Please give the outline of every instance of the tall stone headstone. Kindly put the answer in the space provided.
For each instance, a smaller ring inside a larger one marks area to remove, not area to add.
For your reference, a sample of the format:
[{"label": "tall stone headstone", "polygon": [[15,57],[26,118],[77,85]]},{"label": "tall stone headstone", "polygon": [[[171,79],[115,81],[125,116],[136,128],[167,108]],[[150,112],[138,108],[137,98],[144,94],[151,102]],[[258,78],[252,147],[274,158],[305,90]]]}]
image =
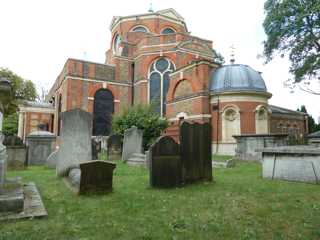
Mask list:
[{"label": "tall stone headstone", "polygon": [[150,169],[149,173],[150,185],[153,187],[176,187],[182,185],[183,181],[182,180],[182,166],[181,162],[179,144],[174,141],[172,137],[166,136],[162,136],[150,147],[148,155],[150,159],[149,167]]},{"label": "tall stone headstone", "polygon": [[124,131],[124,138],[122,155],[122,159],[123,161],[127,161],[134,153],[142,153],[143,135],[143,130],[139,129],[135,126],[132,126],[132,127]]},{"label": "tall stone headstone", "polygon": [[201,124],[197,123],[193,123],[183,122],[180,127],[180,151],[183,169],[183,178],[185,183],[191,183],[204,180],[207,181],[212,181],[212,162],[211,139],[211,125],[208,123]]},{"label": "tall stone headstone", "polygon": [[85,162],[92,160],[91,150],[92,152],[91,145],[92,121],[92,116],[91,114],[80,109],[74,109],[69,111],[61,113],[62,121],[61,127],[60,146],[57,158],[57,165],[56,170],[58,176],[67,176],[70,169],[73,168],[79,168],[79,164]]},{"label": "tall stone headstone", "polygon": [[121,159],[122,147],[122,139],[120,135],[110,135],[107,141],[107,152],[108,160],[111,161],[119,160]]}]

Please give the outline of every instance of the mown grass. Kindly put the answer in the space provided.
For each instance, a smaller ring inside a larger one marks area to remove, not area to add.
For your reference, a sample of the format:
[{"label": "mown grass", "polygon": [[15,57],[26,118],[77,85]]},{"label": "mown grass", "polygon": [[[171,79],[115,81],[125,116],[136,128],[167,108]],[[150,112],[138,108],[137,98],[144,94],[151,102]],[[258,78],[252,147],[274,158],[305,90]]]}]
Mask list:
[{"label": "mown grass", "polygon": [[265,180],[261,178],[261,166],[253,163],[238,163],[236,168],[214,170],[215,183],[200,183],[176,189],[150,189],[148,181],[148,173],[146,169],[131,167],[118,163],[114,178],[114,190],[112,194],[101,196],[75,196],[64,184],[62,180],[56,178],[55,171],[46,169],[42,167],[34,167],[23,171],[9,172],[10,176],[21,176],[25,182],[34,180],[40,191],[49,215],[46,219],[23,220],[0,223],[0,239],[42,239],[66,239],[70,240],[101,239],[244,239],[320,239],[320,186],[308,184]]}]

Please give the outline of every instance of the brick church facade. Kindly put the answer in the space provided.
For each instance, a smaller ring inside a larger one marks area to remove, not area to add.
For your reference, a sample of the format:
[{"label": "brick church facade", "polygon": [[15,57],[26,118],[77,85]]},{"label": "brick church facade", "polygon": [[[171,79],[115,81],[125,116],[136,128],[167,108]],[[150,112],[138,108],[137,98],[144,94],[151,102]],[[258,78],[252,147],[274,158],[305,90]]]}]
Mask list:
[{"label": "brick church facade", "polygon": [[110,135],[112,116],[119,113],[125,108],[138,104],[153,104],[159,115],[168,119],[171,124],[165,133],[175,137],[178,133],[178,125],[181,120],[204,122],[210,122],[212,126],[213,145],[219,146],[219,153],[232,154],[235,147],[235,141],[231,136],[237,134],[282,133],[289,133],[299,135],[307,134],[306,116],[302,113],[269,105],[268,100],[272,95],[267,91],[264,81],[259,73],[248,66],[239,64],[233,64],[221,66],[213,49],[212,41],[193,36],[189,33],[184,18],[171,8],[159,11],[136,15],[113,18],[110,27],[112,38],[109,49],[106,53],[105,63],[97,63],[75,59],[68,59],[52,87],[47,97],[48,103],[39,104],[29,103],[20,106],[19,125],[19,136],[24,138],[40,124],[46,125],[48,130],[59,135],[61,113],[75,108],[80,108],[93,114],[93,136]]}]

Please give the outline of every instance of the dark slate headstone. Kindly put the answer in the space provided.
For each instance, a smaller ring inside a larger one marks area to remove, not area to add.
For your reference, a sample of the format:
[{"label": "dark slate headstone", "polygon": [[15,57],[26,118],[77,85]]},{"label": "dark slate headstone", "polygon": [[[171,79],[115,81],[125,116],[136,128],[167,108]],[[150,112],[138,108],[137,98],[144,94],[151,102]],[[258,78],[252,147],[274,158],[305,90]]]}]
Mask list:
[{"label": "dark slate headstone", "polygon": [[93,192],[108,192],[112,191],[113,172],[116,167],[116,164],[104,161],[100,161],[98,160],[96,161],[91,161],[86,163],[82,163],[80,164],[81,174],[79,192],[79,194],[83,194]]},{"label": "dark slate headstone", "polygon": [[122,148],[122,137],[119,135],[110,135],[107,141],[107,150],[108,160],[110,161],[121,160]]},{"label": "dark slate headstone", "polygon": [[60,146],[57,158],[57,165],[56,170],[58,176],[67,176],[71,168],[75,168],[79,167],[79,164],[83,162],[87,162],[92,159],[91,150],[92,152],[91,145],[92,121],[92,115],[89,113],[80,109],[74,109],[69,111],[61,113],[62,121],[61,127]]},{"label": "dark slate headstone", "polygon": [[149,150],[150,162],[150,172],[149,170],[150,178],[150,185],[153,187],[176,187],[182,185],[182,169],[179,151],[179,145],[171,137],[167,136],[162,136],[151,146]]},{"label": "dark slate headstone", "polygon": [[180,144],[181,158],[183,169],[183,178],[185,183],[191,183],[204,180],[205,181],[212,181],[212,171],[211,132],[211,127],[209,123],[203,123],[205,124],[183,122],[180,127]]}]

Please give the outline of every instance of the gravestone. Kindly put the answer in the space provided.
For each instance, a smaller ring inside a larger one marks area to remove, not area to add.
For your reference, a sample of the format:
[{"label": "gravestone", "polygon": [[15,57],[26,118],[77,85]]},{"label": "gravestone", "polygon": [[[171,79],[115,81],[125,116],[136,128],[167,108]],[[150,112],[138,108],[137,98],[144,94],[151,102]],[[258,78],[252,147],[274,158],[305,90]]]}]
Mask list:
[{"label": "gravestone", "polygon": [[142,153],[143,134],[143,130],[138,129],[136,126],[132,126],[132,127],[124,131],[124,138],[122,155],[122,159],[123,161],[127,161],[134,153]]},{"label": "gravestone", "polygon": [[91,114],[80,109],[75,109],[68,111],[61,114],[62,123],[61,130],[60,143],[60,147],[58,152],[57,163],[56,171],[58,176],[67,176],[71,168],[79,168],[79,163],[90,161],[92,157],[91,152],[92,151],[91,146],[92,119]]},{"label": "gravestone", "polygon": [[3,192],[5,180],[6,166],[6,158],[7,160],[6,148],[2,143],[4,138],[4,134],[3,136],[1,132],[0,133],[0,195],[2,191]]},{"label": "gravestone", "polygon": [[116,166],[116,164],[104,161],[100,161],[99,160],[95,161],[91,161],[86,163],[81,163],[80,166],[81,172],[81,176],[79,190],[79,194],[91,193],[91,192],[95,193],[96,192],[108,192],[112,191],[113,172]]},{"label": "gravestone", "polygon": [[107,152],[108,160],[111,161],[119,160],[121,159],[122,147],[122,139],[120,135],[110,135],[107,141]]},{"label": "gravestone", "polygon": [[181,163],[179,145],[171,137],[167,136],[162,136],[150,147],[148,155],[150,159],[149,167],[150,169],[149,173],[150,185],[153,187],[179,187],[182,183],[182,167]]},{"label": "gravestone", "polygon": [[212,162],[211,139],[211,125],[208,123],[201,124],[197,123],[193,123],[183,122],[180,126],[180,151],[183,170],[183,179],[185,183],[191,183],[204,180],[207,181],[212,181]]},{"label": "gravestone", "polygon": [[29,134],[26,139],[28,150],[28,165],[43,165],[45,164],[48,157],[54,149],[54,146],[56,138],[54,134],[50,132],[46,131],[38,130],[40,131],[35,131]]},{"label": "gravestone", "polygon": [[59,149],[57,149],[51,153],[46,160],[46,166],[49,168],[55,169],[57,164],[57,160],[58,154]]},{"label": "gravestone", "polygon": [[92,151],[92,160],[97,160],[98,158],[98,156],[101,151],[101,142],[97,141],[98,140],[94,138],[93,137],[91,141]]}]

